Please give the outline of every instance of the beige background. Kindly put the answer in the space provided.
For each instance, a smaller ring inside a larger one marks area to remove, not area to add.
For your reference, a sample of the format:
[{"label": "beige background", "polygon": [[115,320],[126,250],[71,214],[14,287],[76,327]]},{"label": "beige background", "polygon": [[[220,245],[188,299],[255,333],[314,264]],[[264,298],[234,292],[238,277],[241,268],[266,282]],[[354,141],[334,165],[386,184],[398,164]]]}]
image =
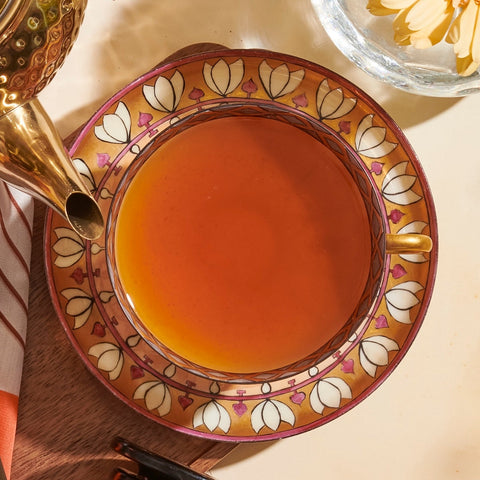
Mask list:
[{"label": "beige background", "polygon": [[480,353],[480,252],[479,248],[480,162],[480,95],[459,99],[445,99],[421,97],[398,91],[370,78],[347,61],[329,41],[314,13],[310,0],[92,0],[89,4],[79,38],[64,66],[39,97],[65,136],[89,118],[99,105],[120,88],[176,50],[195,42],[216,42],[232,48],[259,47],[296,55],[326,66],[355,82],[381,104],[405,132],[422,163],[435,199],[439,224],[440,252],[438,275],[434,295],[422,329],[407,356],[386,382],[365,401],[342,417],[314,431],[277,442],[242,445],[213,471],[218,480],[245,478],[289,479],[310,478],[400,479],[472,480],[480,478],[480,369],[478,365]]}]

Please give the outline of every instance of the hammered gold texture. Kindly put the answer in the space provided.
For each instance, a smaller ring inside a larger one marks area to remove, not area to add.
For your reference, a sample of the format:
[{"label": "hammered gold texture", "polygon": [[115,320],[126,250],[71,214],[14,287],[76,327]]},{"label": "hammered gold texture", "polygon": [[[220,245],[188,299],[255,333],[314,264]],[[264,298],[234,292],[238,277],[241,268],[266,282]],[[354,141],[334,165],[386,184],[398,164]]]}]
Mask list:
[{"label": "hammered gold texture", "polygon": [[9,33],[0,46],[0,110],[4,113],[35,96],[47,85],[63,62],[78,34],[78,28],[83,18],[87,0],[33,0],[25,7],[21,7],[13,21],[14,25]]}]

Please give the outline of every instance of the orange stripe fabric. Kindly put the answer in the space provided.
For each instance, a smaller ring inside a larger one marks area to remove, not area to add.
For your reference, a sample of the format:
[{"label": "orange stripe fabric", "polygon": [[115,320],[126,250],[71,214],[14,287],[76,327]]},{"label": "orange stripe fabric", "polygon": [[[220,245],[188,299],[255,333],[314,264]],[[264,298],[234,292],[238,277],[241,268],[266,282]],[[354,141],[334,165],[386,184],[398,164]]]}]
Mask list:
[{"label": "orange stripe fabric", "polygon": [[15,208],[20,219],[26,228],[29,233],[30,240],[32,240],[33,235],[32,226],[32,214],[31,207],[29,213],[28,218],[24,211],[25,207],[20,206],[13,194],[11,188],[6,183],[2,182],[5,190],[12,204]]},{"label": "orange stripe fabric", "polygon": [[17,424],[18,404],[18,397],[20,390],[22,369],[24,354],[28,304],[29,280],[29,270],[32,234],[33,202],[30,196],[4,184],[0,180],[0,252],[0,321],[0,459],[8,480],[11,475],[13,449]]},{"label": "orange stripe fabric", "polygon": [[18,397],[10,393],[6,392],[0,390],[0,457],[8,480],[10,479],[11,466],[12,460],[15,433],[17,421],[18,407]]}]

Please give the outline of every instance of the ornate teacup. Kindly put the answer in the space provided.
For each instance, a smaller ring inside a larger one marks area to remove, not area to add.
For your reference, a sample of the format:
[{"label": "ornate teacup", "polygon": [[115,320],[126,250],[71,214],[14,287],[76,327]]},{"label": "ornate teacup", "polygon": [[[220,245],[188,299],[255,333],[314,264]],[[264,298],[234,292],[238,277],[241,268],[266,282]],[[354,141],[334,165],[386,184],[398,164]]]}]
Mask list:
[{"label": "ornate teacup", "polygon": [[122,178],[114,197],[107,225],[107,257],[111,281],[126,316],[149,345],[178,366],[207,378],[252,382],[288,377],[314,366],[335,361],[341,351],[353,343],[381,303],[390,272],[390,254],[418,254],[432,249],[431,237],[418,233],[390,234],[389,220],[374,173],[339,132],[316,120],[292,109],[260,100],[231,99],[176,119],[143,148]]}]

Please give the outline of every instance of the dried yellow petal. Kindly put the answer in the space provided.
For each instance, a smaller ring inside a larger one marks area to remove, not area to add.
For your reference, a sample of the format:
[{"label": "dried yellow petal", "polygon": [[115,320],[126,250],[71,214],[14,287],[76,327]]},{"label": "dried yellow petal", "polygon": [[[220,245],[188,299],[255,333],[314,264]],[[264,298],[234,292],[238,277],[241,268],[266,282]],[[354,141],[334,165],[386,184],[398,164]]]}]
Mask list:
[{"label": "dried yellow petal", "polygon": [[447,17],[451,20],[454,10],[450,0],[423,0],[418,2],[410,8],[407,14],[406,19],[410,29],[416,31],[426,28],[433,24],[438,24],[444,21],[445,17]]},{"label": "dried yellow petal", "polygon": [[461,76],[469,76],[477,70],[480,65],[478,62],[474,62],[471,56],[466,57],[462,58],[457,57],[456,65],[457,71]]},{"label": "dried yellow petal", "polygon": [[476,21],[476,15],[477,7],[474,2],[470,2],[467,6],[460,14],[458,18],[459,24],[459,33],[457,42],[454,45],[454,50],[457,56],[462,58],[468,56],[471,51],[471,43]]},{"label": "dried yellow petal", "polygon": [[473,35],[472,34],[471,52],[473,61],[480,64],[480,5],[476,5],[476,18]]},{"label": "dried yellow petal", "polygon": [[367,3],[367,8],[373,15],[380,16],[387,16],[395,13],[399,10],[394,10],[386,8],[381,4],[381,0],[369,0],[368,5]]},{"label": "dried yellow petal", "polygon": [[452,44],[457,60],[457,70],[460,75],[470,75],[477,70],[480,64],[480,0],[369,0],[367,8],[374,15],[396,15],[393,21],[394,39],[397,44],[404,46],[411,45],[418,49],[431,47],[444,39]]},{"label": "dried yellow petal", "polygon": [[380,3],[386,8],[396,10],[400,10],[411,7],[414,4],[420,0],[380,0]]},{"label": "dried yellow petal", "polygon": [[443,8],[437,10],[435,14],[425,15],[422,9],[420,19],[415,19],[415,22],[408,22],[408,19],[415,17],[411,14],[415,11],[416,5],[415,5],[398,13],[393,23],[394,29],[394,39],[400,45],[412,45],[416,48],[427,48],[439,42],[444,38],[449,26],[454,12],[453,8],[442,0]]}]

